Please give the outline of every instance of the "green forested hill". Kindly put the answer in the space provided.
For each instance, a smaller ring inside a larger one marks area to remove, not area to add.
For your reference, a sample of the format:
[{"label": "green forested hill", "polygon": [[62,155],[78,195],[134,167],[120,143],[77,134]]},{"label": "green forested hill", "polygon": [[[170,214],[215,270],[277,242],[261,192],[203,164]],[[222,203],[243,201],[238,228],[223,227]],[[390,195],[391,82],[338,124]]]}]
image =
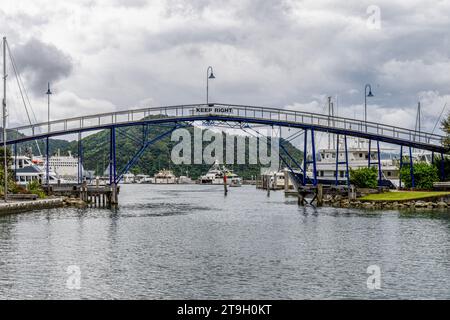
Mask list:
[{"label": "green forested hill", "polygon": [[[172,147],[177,143],[170,140],[170,134],[147,148],[135,165],[130,171],[135,174],[141,173],[153,176],[157,172],[162,169],[170,169],[178,176],[187,174],[194,179],[207,172],[211,165],[209,164],[174,165],[170,160]],[[99,176],[107,169],[109,162],[109,130],[104,130],[83,139],[83,152],[84,166],[86,170],[94,170]],[[138,141],[142,141],[142,127],[135,126],[116,129],[116,154],[118,170],[119,172],[139,149],[141,145]],[[247,179],[260,173],[260,165],[240,164],[226,165],[239,175]],[[288,141],[282,141],[283,145],[299,162],[303,157],[303,153],[294,147]],[[148,139],[150,140],[170,129],[166,126],[157,126],[151,125]],[[72,142],[70,148],[73,154],[77,155],[78,151],[77,142]],[[189,129],[193,140],[193,126]],[[248,147],[246,150],[246,159],[248,159]],[[204,147],[211,142],[203,142]],[[235,159],[237,158],[235,149]],[[248,137],[246,141],[248,146]]]},{"label": "green forested hill", "polygon": [[[147,148],[135,165],[130,171],[135,174],[140,173],[147,174],[152,176],[161,169],[170,169],[177,175],[188,175],[194,179],[207,172],[211,165],[210,164],[174,165],[170,160],[172,147],[178,142],[171,142],[171,135],[170,134]],[[84,168],[87,170],[94,170],[96,175],[103,175],[109,164],[109,160],[110,134],[109,130],[103,130],[82,139]],[[135,126],[131,127],[125,127],[116,129],[116,148],[117,170],[120,171],[139,149],[142,143],[143,130],[141,126]],[[59,139],[50,139],[50,145],[49,149],[51,154],[55,154],[59,150],[63,156],[71,151],[73,155],[78,156],[78,145],[77,141],[70,142]],[[225,164],[243,178],[248,179],[259,174],[260,170],[260,165],[241,164]],[[282,139],[281,143],[298,162],[303,158],[303,153],[297,149],[288,142]],[[163,126],[151,125],[149,131],[148,139],[150,140],[156,137],[170,129],[167,125]],[[31,148],[34,155],[38,154],[35,141],[31,141],[17,145],[23,155],[26,150]],[[38,143],[42,153],[45,153],[45,140],[40,140]],[[192,137],[193,139],[193,127],[188,127]],[[248,161],[248,148],[246,148],[246,158]],[[207,146],[210,142],[204,142],[203,147]],[[248,136],[245,143],[248,147]],[[236,150],[235,151],[235,159],[237,159]],[[285,165],[280,161],[281,167]],[[224,147],[224,157],[226,155]]]},{"label": "green forested hill", "polygon": [[[17,145],[17,153],[23,155],[28,154],[32,154],[36,156],[39,155],[38,146],[42,154],[45,154],[46,149],[45,140],[41,139],[42,140],[30,141],[24,142]],[[52,138],[50,139],[49,150],[50,154],[55,154],[59,150],[62,155],[66,153],[71,150],[71,144],[66,140]],[[8,139],[16,138],[19,134],[16,132],[8,130]]]}]

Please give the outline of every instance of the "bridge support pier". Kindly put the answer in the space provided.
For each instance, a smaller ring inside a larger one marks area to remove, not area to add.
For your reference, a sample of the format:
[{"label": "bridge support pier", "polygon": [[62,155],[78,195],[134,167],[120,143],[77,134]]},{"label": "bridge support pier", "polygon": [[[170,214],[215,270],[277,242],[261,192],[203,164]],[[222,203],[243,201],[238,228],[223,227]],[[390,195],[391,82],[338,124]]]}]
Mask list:
[{"label": "bridge support pier", "polygon": [[111,197],[110,201],[111,205],[114,205],[118,203],[118,194],[117,190],[116,173],[117,172],[116,167],[116,142],[115,127],[111,127],[110,132],[110,165],[109,176],[111,191]]},{"label": "bridge support pier", "polygon": [[337,141],[336,142],[336,165],[335,180],[335,184],[336,186],[340,183],[338,182],[339,178],[339,165],[345,165],[346,167],[346,174],[345,174],[347,181],[347,185],[350,185],[349,173],[348,160],[348,154],[347,137],[345,134],[344,139],[345,157],[345,161],[341,162],[339,160],[339,134],[337,134],[336,137]]},{"label": "bridge support pier", "polygon": [[113,205],[117,205],[118,203],[118,187],[116,183],[113,183],[111,186],[111,197],[110,204]]},{"label": "bridge support pier", "polygon": [[[317,207],[319,207],[323,206],[323,200],[324,194],[323,185],[321,184],[317,184],[316,186],[312,185],[303,186],[299,187],[298,194],[297,193],[298,201],[298,205],[303,206],[307,205],[311,205],[315,202]],[[305,198],[309,195],[313,195],[312,199],[308,202],[309,201]]]},{"label": "bridge support pier", "polygon": [[313,176],[313,183],[315,187],[317,184],[317,174],[316,159],[315,140],[315,134],[314,129],[311,129],[311,140],[312,148],[312,152]]},{"label": "bridge support pier", "polygon": [[399,187],[401,190],[402,186],[402,179],[401,172],[403,165],[403,146],[400,146],[400,155],[399,172]]},{"label": "bridge support pier", "polygon": [[17,167],[17,145],[15,142],[14,147],[14,179],[17,180],[17,173],[16,175]]},{"label": "bridge support pier", "polygon": [[[409,147],[409,164],[410,170],[411,184],[411,188],[414,189],[415,187],[414,171],[412,153],[412,147]],[[401,171],[403,167],[404,163],[403,162],[403,146],[400,146],[400,153],[399,178],[399,188],[403,187],[402,186],[402,180]]]},{"label": "bridge support pier", "polygon": [[411,182],[411,186],[414,190],[415,186],[414,172],[413,161],[412,152],[412,148],[411,146],[409,147],[410,169]]},{"label": "bridge support pier", "polygon": [[83,181],[83,159],[82,140],[82,136],[80,131],[78,134],[78,174],[77,172],[78,178],[78,183],[80,183],[80,185]]},{"label": "bridge support pier", "polygon": [[304,142],[303,165],[303,185],[306,185],[307,173],[307,132],[308,132],[305,128],[304,133]]},{"label": "bridge support pier", "polygon": [[351,185],[350,184],[349,169],[348,152],[347,137],[345,134],[344,138],[345,154],[345,158],[346,172],[347,186]]},{"label": "bridge support pier", "polygon": [[379,141],[377,139],[377,144],[378,164],[378,186],[380,187],[382,183],[382,174],[381,161],[381,157]]},{"label": "bridge support pier", "polygon": [[440,175],[441,181],[445,181],[445,162],[444,155],[445,154],[441,153],[440,170]]},{"label": "bridge support pier", "polygon": [[307,159],[307,153],[308,155],[307,148],[308,143],[307,134],[308,130],[306,129],[305,128],[304,135],[304,152],[303,171],[303,185],[306,185],[307,175],[307,165],[309,164],[313,164],[313,185],[316,186],[317,184],[317,173],[316,164],[315,143],[315,138],[314,129],[310,128],[311,134],[311,145],[312,161]]},{"label": "bridge support pier", "polygon": [[46,140],[46,183],[48,187],[49,185],[49,137],[47,137]]}]

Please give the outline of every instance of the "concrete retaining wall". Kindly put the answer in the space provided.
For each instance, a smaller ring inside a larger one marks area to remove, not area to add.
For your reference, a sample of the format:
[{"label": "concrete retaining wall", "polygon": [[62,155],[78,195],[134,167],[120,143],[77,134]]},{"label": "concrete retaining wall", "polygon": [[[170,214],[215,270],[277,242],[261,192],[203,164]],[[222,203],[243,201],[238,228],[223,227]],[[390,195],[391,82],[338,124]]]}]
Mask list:
[{"label": "concrete retaining wall", "polygon": [[42,209],[46,209],[60,207],[64,206],[64,198],[59,198],[45,199],[41,199],[30,201],[13,201],[5,203],[6,202],[0,202],[0,215],[29,211]]}]

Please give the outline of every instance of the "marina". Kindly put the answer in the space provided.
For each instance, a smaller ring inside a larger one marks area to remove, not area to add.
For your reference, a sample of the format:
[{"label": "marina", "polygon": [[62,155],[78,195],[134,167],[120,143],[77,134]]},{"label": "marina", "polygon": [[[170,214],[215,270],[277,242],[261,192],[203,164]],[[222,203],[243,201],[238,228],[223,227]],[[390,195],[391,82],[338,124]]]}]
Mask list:
[{"label": "marina", "polygon": [[305,1],[156,1],[114,1],[6,3],[0,10],[0,26],[4,33],[0,41],[1,98],[0,115],[0,300],[162,300],[162,318],[240,318],[282,319],[281,310],[300,315],[304,307],[274,300],[444,300],[450,298],[450,98],[449,83],[450,3],[437,0],[405,6],[400,0],[372,4],[350,1],[344,5]]}]

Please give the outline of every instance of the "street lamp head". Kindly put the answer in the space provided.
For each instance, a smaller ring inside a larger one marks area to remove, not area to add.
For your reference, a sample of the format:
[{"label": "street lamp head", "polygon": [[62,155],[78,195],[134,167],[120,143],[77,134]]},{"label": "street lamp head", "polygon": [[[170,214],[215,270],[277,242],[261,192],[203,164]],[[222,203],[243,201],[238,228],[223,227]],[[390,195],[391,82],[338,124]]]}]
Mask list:
[{"label": "street lamp head", "polygon": [[48,91],[45,93],[48,95],[52,94],[51,90],[50,89],[50,83],[48,83]]},{"label": "street lamp head", "polygon": [[[370,84],[366,84],[365,89],[366,98],[367,97],[372,97],[374,96],[371,90],[371,86]],[[367,95],[367,89],[369,89],[369,93]]]},{"label": "street lamp head", "polygon": [[[213,69],[210,65],[207,69],[207,75],[208,79],[215,79],[214,72],[213,74]],[[209,77],[208,75],[209,73]]]},{"label": "street lamp head", "polygon": [[210,65],[207,69],[207,73],[206,90],[206,101],[208,105],[209,103],[209,79],[215,79],[214,72],[213,74],[213,69]]}]

